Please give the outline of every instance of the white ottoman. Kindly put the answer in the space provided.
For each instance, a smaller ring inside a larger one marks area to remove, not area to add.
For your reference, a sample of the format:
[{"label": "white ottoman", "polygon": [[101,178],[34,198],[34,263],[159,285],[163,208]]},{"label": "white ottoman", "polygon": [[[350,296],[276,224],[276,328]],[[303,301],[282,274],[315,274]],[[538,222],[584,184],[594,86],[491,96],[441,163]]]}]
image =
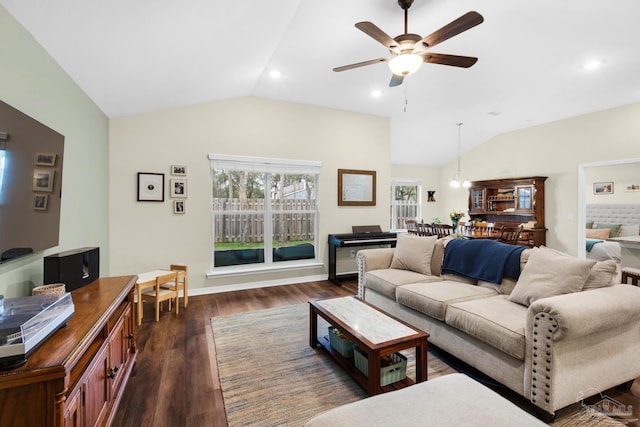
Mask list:
[{"label": "white ottoman", "polygon": [[502,426],[509,427],[538,427],[547,425],[485,386],[463,374],[449,374],[396,391],[378,395],[332,409],[316,416],[304,425],[310,427],[407,426],[455,426],[472,425],[498,427]]}]

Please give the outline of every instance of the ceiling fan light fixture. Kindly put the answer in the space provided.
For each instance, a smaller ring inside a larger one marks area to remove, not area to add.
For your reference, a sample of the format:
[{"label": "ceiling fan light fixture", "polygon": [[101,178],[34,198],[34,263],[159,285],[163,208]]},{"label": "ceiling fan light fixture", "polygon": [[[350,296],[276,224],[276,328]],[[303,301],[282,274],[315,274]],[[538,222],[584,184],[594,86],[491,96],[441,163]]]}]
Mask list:
[{"label": "ceiling fan light fixture", "polygon": [[392,73],[396,75],[402,76],[406,76],[411,74],[415,72],[420,68],[424,61],[422,56],[412,53],[404,53],[406,54],[401,54],[394,57],[389,61],[389,67]]}]

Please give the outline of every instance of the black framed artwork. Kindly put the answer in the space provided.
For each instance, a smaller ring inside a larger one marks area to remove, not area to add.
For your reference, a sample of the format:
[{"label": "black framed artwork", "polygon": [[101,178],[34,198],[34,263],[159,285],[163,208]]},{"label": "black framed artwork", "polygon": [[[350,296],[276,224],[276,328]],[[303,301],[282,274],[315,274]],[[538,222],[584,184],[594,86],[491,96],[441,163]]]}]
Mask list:
[{"label": "black framed artwork", "polygon": [[143,201],[164,202],[164,173],[152,173],[138,172],[138,182],[137,201]]}]

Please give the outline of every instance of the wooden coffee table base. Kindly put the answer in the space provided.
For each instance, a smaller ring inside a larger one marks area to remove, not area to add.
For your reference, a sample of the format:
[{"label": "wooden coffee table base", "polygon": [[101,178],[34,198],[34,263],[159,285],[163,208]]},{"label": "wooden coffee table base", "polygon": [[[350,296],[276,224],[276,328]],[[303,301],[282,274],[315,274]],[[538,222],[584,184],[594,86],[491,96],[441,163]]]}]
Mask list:
[{"label": "wooden coffee table base", "polygon": [[[387,341],[373,343],[364,335],[339,318],[339,314],[334,313],[321,305],[322,301],[310,301],[310,347],[323,349],[371,395],[393,390],[427,380],[427,342],[428,334],[402,322],[392,317],[378,309],[354,297],[341,297],[354,299],[348,303],[355,305],[361,304],[365,305],[367,311],[374,309],[379,321],[403,325],[411,331],[410,333]],[[416,348],[416,380],[406,377],[402,380],[383,387],[380,387],[381,357],[406,349]],[[358,370],[352,358],[346,358],[332,348],[328,340],[324,338],[318,338],[318,316],[320,316],[330,324],[338,329],[361,350],[366,353],[368,361],[368,377]]]}]

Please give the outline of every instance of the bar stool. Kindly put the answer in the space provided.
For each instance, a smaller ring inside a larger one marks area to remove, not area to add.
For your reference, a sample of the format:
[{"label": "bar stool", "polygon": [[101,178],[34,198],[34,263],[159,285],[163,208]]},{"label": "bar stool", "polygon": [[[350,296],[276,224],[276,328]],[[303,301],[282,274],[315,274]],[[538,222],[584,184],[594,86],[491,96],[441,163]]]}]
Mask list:
[{"label": "bar stool", "polygon": [[628,267],[623,267],[622,270],[621,281],[623,284],[627,284],[629,279],[631,280],[631,284],[638,286],[640,285],[640,269],[636,268]]}]

